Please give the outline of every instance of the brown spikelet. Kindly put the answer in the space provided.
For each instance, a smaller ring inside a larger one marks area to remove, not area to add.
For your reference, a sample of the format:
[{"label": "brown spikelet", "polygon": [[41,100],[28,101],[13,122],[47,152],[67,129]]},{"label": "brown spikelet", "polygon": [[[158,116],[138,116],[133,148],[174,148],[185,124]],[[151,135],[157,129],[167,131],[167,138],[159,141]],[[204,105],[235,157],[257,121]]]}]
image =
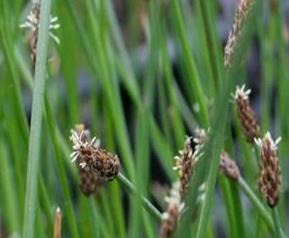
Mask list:
[{"label": "brown spikelet", "polygon": [[39,27],[38,27],[40,20],[40,4],[38,3],[36,3],[31,11],[33,12],[31,13],[35,16],[36,26],[34,32],[33,30],[31,36],[29,40],[30,52],[30,56],[33,72],[35,71],[36,57],[36,52],[38,39],[38,35]]},{"label": "brown spikelet", "polygon": [[233,26],[229,34],[227,42],[224,51],[224,65],[227,70],[232,64],[233,55],[234,55],[238,41],[242,33],[243,26],[249,12],[252,6],[255,1],[253,0],[241,0],[237,10],[235,14]]},{"label": "brown spikelet", "polygon": [[98,147],[98,148],[91,147],[89,148],[81,148],[78,160],[78,163],[81,168],[85,168],[87,167],[89,171],[93,171],[97,176],[99,178],[105,181],[111,180],[115,178],[118,173],[119,169],[119,160],[117,156],[103,149]]},{"label": "brown spikelet", "polygon": [[196,136],[195,138],[189,137],[186,138],[185,145],[183,150],[179,151],[179,155],[174,157],[176,161],[176,166],[173,168],[179,172],[180,187],[180,191],[181,199],[183,200],[187,191],[193,172],[195,164],[198,162],[200,155],[201,157],[201,152],[200,152],[203,145],[206,142],[207,138],[206,133],[203,129],[200,129],[196,130]]},{"label": "brown spikelet", "polygon": [[80,188],[83,193],[88,196],[96,192],[99,187],[105,182],[112,180],[116,177],[119,171],[120,164],[117,156],[99,147],[99,141],[97,141],[95,137],[91,139],[89,131],[84,129],[84,125],[80,124],[75,126],[75,130],[70,131],[72,134],[70,138],[73,143],[73,152],[71,155],[73,161],[77,161],[77,163],[80,179]]},{"label": "brown spikelet", "polygon": [[[36,58],[36,54],[38,38],[39,29],[40,21],[40,1],[34,3],[31,10],[27,16],[25,22],[19,26],[21,27],[19,28],[28,29],[31,31],[28,41],[29,40],[30,55],[33,72],[35,71]],[[58,19],[59,18],[50,16],[49,29],[49,35],[57,44],[61,43],[59,39],[52,31],[59,28],[60,26],[58,23]]]},{"label": "brown spikelet", "polygon": [[165,213],[163,213],[163,217],[160,229],[160,238],[167,238],[171,237],[176,228],[181,214],[184,207],[184,203],[181,203],[181,198],[179,192],[179,184],[178,182],[174,184],[169,197],[166,197],[166,201],[168,204],[167,208]]},{"label": "brown spikelet", "polygon": [[240,172],[238,167],[235,161],[229,158],[229,156],[226,152],[222,152],[220,159],[220,163],[219,168],[222,173],[229,178],[233,180],[238,180],[240,176]]},{"label": "brown spikelet", "polygon": [[179,152],[179,156],[175,156],[176,162],[176,166],[173,168],[178,170],[179,174],[180,186],[180,190],[181,198],[183,199],[186,193],[187,189],[189,185],[190,179],[192,175],[192,169],[194,165],[197,161],[197,159],[194,155],[192,147],[192,137],[188,137],[185,142],[185,144],[184,149]]},{"label": "brown spikelet", "polygon": [[238,116],[242,127],[243,132],[248,142],[252,143],[254,142],[254,138],[258,138],[259,136],[260,131],[259,126],[256,120],[254,112],[250,105],[249,100],[249,98],[250,90],[245,90],[245,86],[244,84],[241,88],[237,86],[235,94],[233,95],[237,108],[238,112]]},{"label": "brown spikelet", "polygon": [[260,147],[261,151],[261,169],[260,173],[259,182],[260,189],[267,202],[268,205],[273,208],[277,205],[279,199],[279,195],[281,186],[281,170],[279,164],[277,152],[277,146],[281,139],[280,136],[274,143],[269,132],[261,139],[256,139],[256,144]]}]

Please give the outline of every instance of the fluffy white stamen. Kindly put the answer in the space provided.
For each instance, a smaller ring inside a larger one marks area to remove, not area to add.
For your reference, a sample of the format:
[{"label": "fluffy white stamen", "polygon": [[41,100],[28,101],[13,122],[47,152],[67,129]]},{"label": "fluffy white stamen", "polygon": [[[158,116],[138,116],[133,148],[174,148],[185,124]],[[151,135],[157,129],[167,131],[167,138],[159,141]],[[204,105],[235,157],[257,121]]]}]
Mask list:
[{"label": "fluffy white stamen", "polygon": [[246,90],[245,87],[246,87],[244,83],[241,87],[237,85],[236,90],[234,94],[232,94],[230,95],[234,98],[232,99],[238,100],[236,99],[241,98],[245,100],[249,100],[248,99],[251,92],[251,90],[249,89]]},{"label": "fluffy white stamen", "polygon": [[[25,22],[19,25],[20,28],[26,29],[30,29],[32,32],[36,31],[39,27],[39,22],[33,8],[33,10],[30,11],[26,18]],[[60,40],[59,39],[52,31],[60,28],[60,24],[58,22],[58,17],[54,17],[50,16],[49,29],[49,36],[58,44],[60,44]]]}]

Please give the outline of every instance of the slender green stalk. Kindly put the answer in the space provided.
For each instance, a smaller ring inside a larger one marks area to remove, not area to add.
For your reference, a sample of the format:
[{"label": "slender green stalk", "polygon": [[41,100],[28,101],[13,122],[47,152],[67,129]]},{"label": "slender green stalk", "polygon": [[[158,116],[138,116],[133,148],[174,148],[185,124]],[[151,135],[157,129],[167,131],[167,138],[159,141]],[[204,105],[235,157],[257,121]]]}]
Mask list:
[{"label": "slender green stalk", "polygon": [[[8,73],[9,81],[14,85],[11,88],[11,93],[10,97],[12,97],[13,107],[15,111],[15,117],[19,124],[22,135],[25,138],[28,134],[28,123],[25,112],[24,106],[22,102],[21,91],[21,87],[19,79],[20,79],[19,74],[15,66],[16,58],[13,53],[13,45],[15,41],[12,29],[13,29],[11,13],[9,12],[9,8],[11,7],[10,3],[2,1],[0,3],[0,35],[1,39],[0,42],[0,46],[2,49],[3,54],[9,74]],[[25,145],[28,142],[24,141]]]},{"label": "slender green stalk", "polygon": [[55,120],[53,117],[51,109],[47,95],[45,95],[45,117],[48,128],[55,153],[55,160],[59,177],[62,187],[62,189],[65,201],[65,206],[63,206],[64,211],[67,216],[67,220],[68,226],[70,230],[70,237],[77,238],[79,237],[77,226],[77,223],[74,215],[72,199],[71,193],[69,189],[69,184],[68,179],[66,175],[65,166],[63,159],[64,157],[60,148],[60,145],[57,134],[58,132]]},{"label": "slender green stalk", "polygon": [[[218,173],[219,166],[220,156],[225,138],[226,119],[228,115],[229,103],[229,93],[234,81],[227,78],[224,84],[224,90],[223,95],[220,95],[217,99],[217,108],[219,109],[216,113],[212,132],[209,136],[210,139],[207,146],[204,157],[207,158],[211,158],[209,170],[205,169],[205,174],[208,173],[206,184],[206,189],[204,197],[205,197],[201,210],[200,218],[197,230],[197,237],[199,238],[204,237],[209,220],[214,194],[214,190]],[[201,165],[206,166],[205,163]]]},{"label": "slender green stalk", "polygon": [[6,145],[3,141],[2,133],[1,132],[0,139],[0,156],[1,176],[2,178],[0,182],[1,190],[2,195],[3,193],[3,200],[1,200],[4,207],[2,207],[5,213],[7,224],[8,233],[9,232],[14,232],[19,230],[19,209],[17,206],[17,202],[16,198],[17,198],[15,191],[15,187],[14,184],[11,184],[13,171],[10,164],[9,163],[9,158],[7,153],[7,149],[5,149],[5,145]]},{"label": "slender green stalk", "polygon": [[257,208],[261,215],[264,219],[269,227],[272,229],[273,227],[273,223],[269,212],[268,211],[256,195],[251,189],[244,179],[241,176],[238,181],[239,185],[242,190],[247,196],[251,201],[256,208]]},{"label": "slender green stalk", "polygon": [[175,25],[176,23],[176,28],[183,51],[184,56],[185,58],[185,62],[187,65],[187,69],[189,73],[190,78],[189,82],[192,87],[192,93],[196,96],[196,100],[199,104],[200,108],[200,124],[204,127],[208,127],[209,123],[209,118],[206,106],[205,95],[202,89],[200,81],[200,77],[199,77],[195,62],[189,45],[184,24],[184,22],[181,11],[180,4],[178,0],[174,0],[172,1],[172,5],[173,15],[174,15],[176,20]]},{"label": "slender green stalk", "polygon": [[230,190],[230,186],[229,181],[225,177],[221,177],[220,179],[219,177],[220,184],[223,191],[223,194],[226,207],[229,225],[230,235],[230,237],[239,237],[240,234],[238,234],[238,223],[236,220],[235,212],[234,207],[232,195],[233,195]]},{"label": "slender green stalk", "polygon": [[33,92],[31,127],[29,141],[28,161],[26,186],[25,203],[24,215],[23,234],[23,238],[30,238],[34,237],[34,226],[36,210],[37,198],[37,186],[39,165],[40,149],[40,138],[41,134],[44,94],[46,71],[47,48],[48,44],[49,19],[51,3],[51,0],[41,1],[40,16],[40,24],[37,47],[37,56],[35,70],[35,82]]},{"label": "slender green stalk", "polygon": [[[143,197],[141,197],[142,202],[145,209],[152,215],[157,219],[160,220],[162,219],[162,216],[159,210],[147,199]],[[138,193],[136,189],[132,183],[121,173],[119,173],[117,177],[120,182],[131,192],[136,194]]]},{"label": "slender green stalk", "polygon": [[200,5],[202,20],[203,26],[205,33],[206,41],[206,45],[208,49],[209,57],[210,64],[212,73],[216,88],[216,91],[220,88],[223,78],[222,78],[220,57],[220,53],[218,49],[218,44],[216,43],[219,43],[216,38],[216,33],[213,27],[212,15],[210,11],[210,7],[209,6],[212,2],[208,1],[198,0],[198,4]]},{"label": "slender green stalk", "polygon": [[275,230],[276,236],[276,238],[282,238],[282,231],[279,215],[277,207],[274,207],[272,210],[272,215],[274,223]]}]

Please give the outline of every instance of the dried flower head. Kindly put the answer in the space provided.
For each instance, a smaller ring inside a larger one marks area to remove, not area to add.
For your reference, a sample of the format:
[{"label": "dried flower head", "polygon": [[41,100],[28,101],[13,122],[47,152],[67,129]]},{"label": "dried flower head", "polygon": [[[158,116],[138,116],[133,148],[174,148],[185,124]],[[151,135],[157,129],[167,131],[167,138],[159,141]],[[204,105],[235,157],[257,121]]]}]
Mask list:
[{"label": "dried flower head", "polygon": [[[38,37],[38,33],[40,22],[40,5],[39,3],[35,3],[32,8],[32,9],[27,16],[25,21],[22,25],[21,23],[19,28],[28,29],[32,32],[29,40],[30,50],[30,56],[32,63],[33,69],[34,69],[36,61],[36,52]],[[49,36],[58,44],[60,44],[60,40],[59,39],[52,31],[57,29],[61,26],[58,22],[58,17],[54,17],[50,16],[49,32]]]},{"label": "dried flower head", "polygon": [[242,87],[237,86],[236,89],[235,94],[232,95],[236,104],[238,112],[238,114],[243,131],[248,142],[252,143],[254,142],[254,138],[258,138],[259,136],[260,131],[259,126],[256,120],[254,112],[250,105],[249,99],[249,95],[251,91],[250,89],[246,90],[244,85],[240,86]]},{"label": "dried flower head", "polygon": [[166,211],[163,213],[163,217],[161,226],[160,231],[160,238],[170,238],[176,228],[177,225],[180,217],[184,208],[184,203],[181,202],[181,197],[179,191],[179,190],[180,183],[178,182],[175,183],[174,183],[172,188],[170,192],[170,196],[166,197],[165,199],[168,204]]},{"label": "dried flower head", "polygon": [[262,139],[255,139],[256,144],[260,147],[261,153],[261,169],[260,173],[259,182],[260,189],[267,202],[270,207],[275,207],[278,202],[281,184],[281,170],[279,164],[277,152],[277,146],[281,139],[280,137],[273,141],[269,132],[268,131]]},{"label": "dried flower head", "polygon": [[240,176],[240,172],[238,167],[235,161],[229,158],[229,156],[226,152],[222,152],[220,159],[220,164],[219,166],[220,170],[224,175],[233,180],[238,180]]},{"label": "dried flower head", "polygon": [[81,123],[80,125],[76,125],[75,130],[71,130],[71,134],[70,138],[73,143],[73,151],[71,154],[72,162],[76,162],[79,170],[80,180],[80,188],[83,193],[87,195],[93,194],[101,183],[112,180],[118,175],[120,165],[119,161],[118,156],[106,151],[100,147],[100,141],[93,137],[91,140],[89,131],[84,129],[84,127]]},{"label": "dried flower head", "polygon": [[202,154],[201,151],[202,148],[207,139],[206,133],[205,130],[200,129],[196,129],[196,136],[195,138],[189,137],[186,138],[185,142],[184,149],[179,151],[179,155],[174,157],[175,161],[176,159],[176,164],[173,168],[173,169],[178,171],[180,179],[180,190],[181,198],[184,199],[188,187],[192,176],[194,166],[198,161]]},{"label": "dried flower head", "polygon": [[230,68],[232,64],[233,58],[234,52],[235,54],[237,44],[239,39],[242,34],[243,26],[249,12],[254,2],[254,0],[241,0],[237,10],[235,14],[233,26],[229,34],[227,42],[224,51],[224,64],[226,69]]}]

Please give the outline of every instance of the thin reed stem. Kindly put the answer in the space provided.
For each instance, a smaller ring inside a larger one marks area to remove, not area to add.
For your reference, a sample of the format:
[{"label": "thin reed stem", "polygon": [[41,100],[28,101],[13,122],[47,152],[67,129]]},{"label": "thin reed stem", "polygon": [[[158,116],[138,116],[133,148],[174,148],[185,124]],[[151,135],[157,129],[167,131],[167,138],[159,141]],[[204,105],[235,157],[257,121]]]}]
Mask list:
[{"label": "thin reed stem", "polygon": [[35,82],[33,92],[31,127],[29,141],[28,161],[27,174],[26,186],[25,203],[24,220],[23,229],[23,238],[34,238],[34,226],[36,210],[37,198],[37,186],[39,165],[41,134],[42,121],[44,94],[46,71],[47,48],[48,44],[49,33],[49,17],[51,4],[51,0],[41,1],[40,18],[40,24],[38,41],[37,46],[37,55],[35,71]]},{"label": "thin reed stem", "polygon": [[277,207],[274,207],[272,210],[272,215],[274,223],[275,231],[276,238],[282,238],[282,231],[280,219],[279,217],[279,213]]},{"label": "thin reed stem", "polygon": [[127,188],[129,192],[136,194],[140,196],[144,207],[148,212],[159,220],[163,219],[162,218],[162,216],[159,210],[147,199],[139,194],[138,193],[136,189],[132,183],[121,173],[119,173],[117,177],[117,178],[121,183],[123,185]]},{"label": "thin reed stem", "polygon": [[244,179],[240,176],[238,181],[239,185],[242,190],[247,196],[253,204],[258,210],[265,221],[272,231],[273,229],[274,231],[274,226],[269,212],[268,211],[256,195],[249,186]]}]

